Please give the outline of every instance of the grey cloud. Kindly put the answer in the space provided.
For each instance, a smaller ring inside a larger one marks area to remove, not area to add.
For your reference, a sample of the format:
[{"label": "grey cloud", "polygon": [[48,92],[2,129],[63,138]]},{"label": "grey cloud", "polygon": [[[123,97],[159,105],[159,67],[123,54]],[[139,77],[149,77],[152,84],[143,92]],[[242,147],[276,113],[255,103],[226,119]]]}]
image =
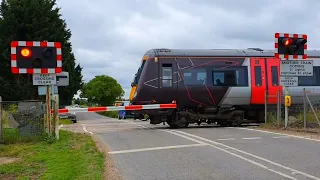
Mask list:
[{"label": "grey cloud", "polygon": [[152,48],[241,48],[256,47],[272,49],[274,45],[274,32],[307,33],[309,38],[309,48],[320,48],[320,43],[314,40],[320,38],[319,31],[320,27],[319,23],[320,15],[317,9],[320,5],[320,1],[316,0],[305,1],[301,0],[266,0],[262,1],[254,0],[155,0],[123,0],[119,1],[89,0],[76,1],[72,0],[58,0],[58,6],[62,7],[62,12],[73,34],[72,39],[73,47],[77,60],[83,67],[84,80],[88,81],[96,75],[105,74],[115,77],[125,90],[127,98],[130,90],[130,83],[140,64],[143,53]]}]

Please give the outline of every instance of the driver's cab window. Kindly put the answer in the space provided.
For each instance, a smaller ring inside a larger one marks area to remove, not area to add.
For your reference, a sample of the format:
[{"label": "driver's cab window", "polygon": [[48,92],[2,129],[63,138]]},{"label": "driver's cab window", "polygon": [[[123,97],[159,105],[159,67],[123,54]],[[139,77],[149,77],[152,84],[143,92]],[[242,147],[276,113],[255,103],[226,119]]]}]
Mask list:
[{"label": "driver's cab window", "polygon": [[172,73],[173,73],[172,70],[173,72],[172,68],[172,64],[162,64],[162,87],[172,87],[172,76],[173,78]]}]

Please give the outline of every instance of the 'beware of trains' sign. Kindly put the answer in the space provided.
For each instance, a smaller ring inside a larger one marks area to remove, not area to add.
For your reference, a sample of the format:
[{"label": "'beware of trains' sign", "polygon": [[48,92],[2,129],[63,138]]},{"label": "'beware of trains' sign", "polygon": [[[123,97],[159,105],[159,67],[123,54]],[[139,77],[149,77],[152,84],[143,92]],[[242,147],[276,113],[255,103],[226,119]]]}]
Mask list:
[{"label": "'beware of trains' sign", "polygon": [[56,78],[56,74],[33,74],[33,85],[56,85],[57,82]]},{"label": "'beware of trains' sign", "polygon": [[280,77],[280,85],[283,86],[298,86],[298,77]]},{"label": "'beware of trains' sign", "polygon": [[281,60],[280,63],[280,76],[296,76],[294,77],[303,76],[313,76],[313,60]]}]

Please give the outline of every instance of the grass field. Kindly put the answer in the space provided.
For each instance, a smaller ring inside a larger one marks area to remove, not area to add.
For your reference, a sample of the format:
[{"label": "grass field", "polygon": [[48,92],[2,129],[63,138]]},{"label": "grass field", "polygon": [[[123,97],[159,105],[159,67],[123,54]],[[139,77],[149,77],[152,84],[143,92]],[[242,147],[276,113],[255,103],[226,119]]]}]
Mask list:
[{"label": "grass field", "polygon": [[[41,179],[58,180],[63,179],[74,180],[72,179],[81,180],[96,180],[103,179],[104,166],[103,163],[104,159],[103,154],[98,151],[93,140],[92,141],[91,136],[81,134],[77,134],[67,131],[60,130],[60,140],[54,141],[46,141],[23,143],[8,145],[0,145],[0,180],[11,179]],[[16,161],[7,164],[3,164],[3,161],[7,161],[11,159]]]}]

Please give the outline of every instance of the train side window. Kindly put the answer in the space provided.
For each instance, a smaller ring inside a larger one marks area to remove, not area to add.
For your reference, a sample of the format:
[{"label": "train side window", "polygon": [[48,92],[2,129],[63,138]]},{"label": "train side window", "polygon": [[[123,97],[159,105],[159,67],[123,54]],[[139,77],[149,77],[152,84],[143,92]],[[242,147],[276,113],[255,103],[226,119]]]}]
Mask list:
[{"label": "train side window", "polygon": [[262,74],[261,67],[260,66],[256,66],[254,67],[255,79],[255,85],[258,86],[262,86]]},{"label": "train side window", "polygon": [[185,85],[201,85],[206,84],[207,75],[206,70],[207,69],[185,69],[184,72],[183,77],[184,75],[183,80]]},{"label": "train side window", "polygon": [[172,78],[173,80],[172,76],[173,78],[172,73],[173,73],[172,70],[173,72],[172,68],[172,64],[162,64],[162,87],[172,87]]},{"label": "train side window", "polygon": [[278,86],[279,81],[278,78],[278,67],[276,66],[271,66],[272,81],[272,86]]},{"label": "train side window", "polygon": [[224,77],[224,72],[213,72],[213,85],[216,86],[223,86],[224,84],[224,79],[225,75]]},{"label": "train side window", "polygon": [[217,70],[213,70],[212,77],[214,87],[215,86],[226,86],[243,87],[248,86],[248,74],[247,67],[233,67],[231,68],[226,70],[222,70],[218,69]]},{"label": "train side window", "polygon": [[313,76],[307,76],[303,77],[305,76],[298,77],[298,86],[319,86],[320,84],[320,79],[316,77],[319,77],[320,75],[320,67],[316,66],[314,68],[314,72]]}]

